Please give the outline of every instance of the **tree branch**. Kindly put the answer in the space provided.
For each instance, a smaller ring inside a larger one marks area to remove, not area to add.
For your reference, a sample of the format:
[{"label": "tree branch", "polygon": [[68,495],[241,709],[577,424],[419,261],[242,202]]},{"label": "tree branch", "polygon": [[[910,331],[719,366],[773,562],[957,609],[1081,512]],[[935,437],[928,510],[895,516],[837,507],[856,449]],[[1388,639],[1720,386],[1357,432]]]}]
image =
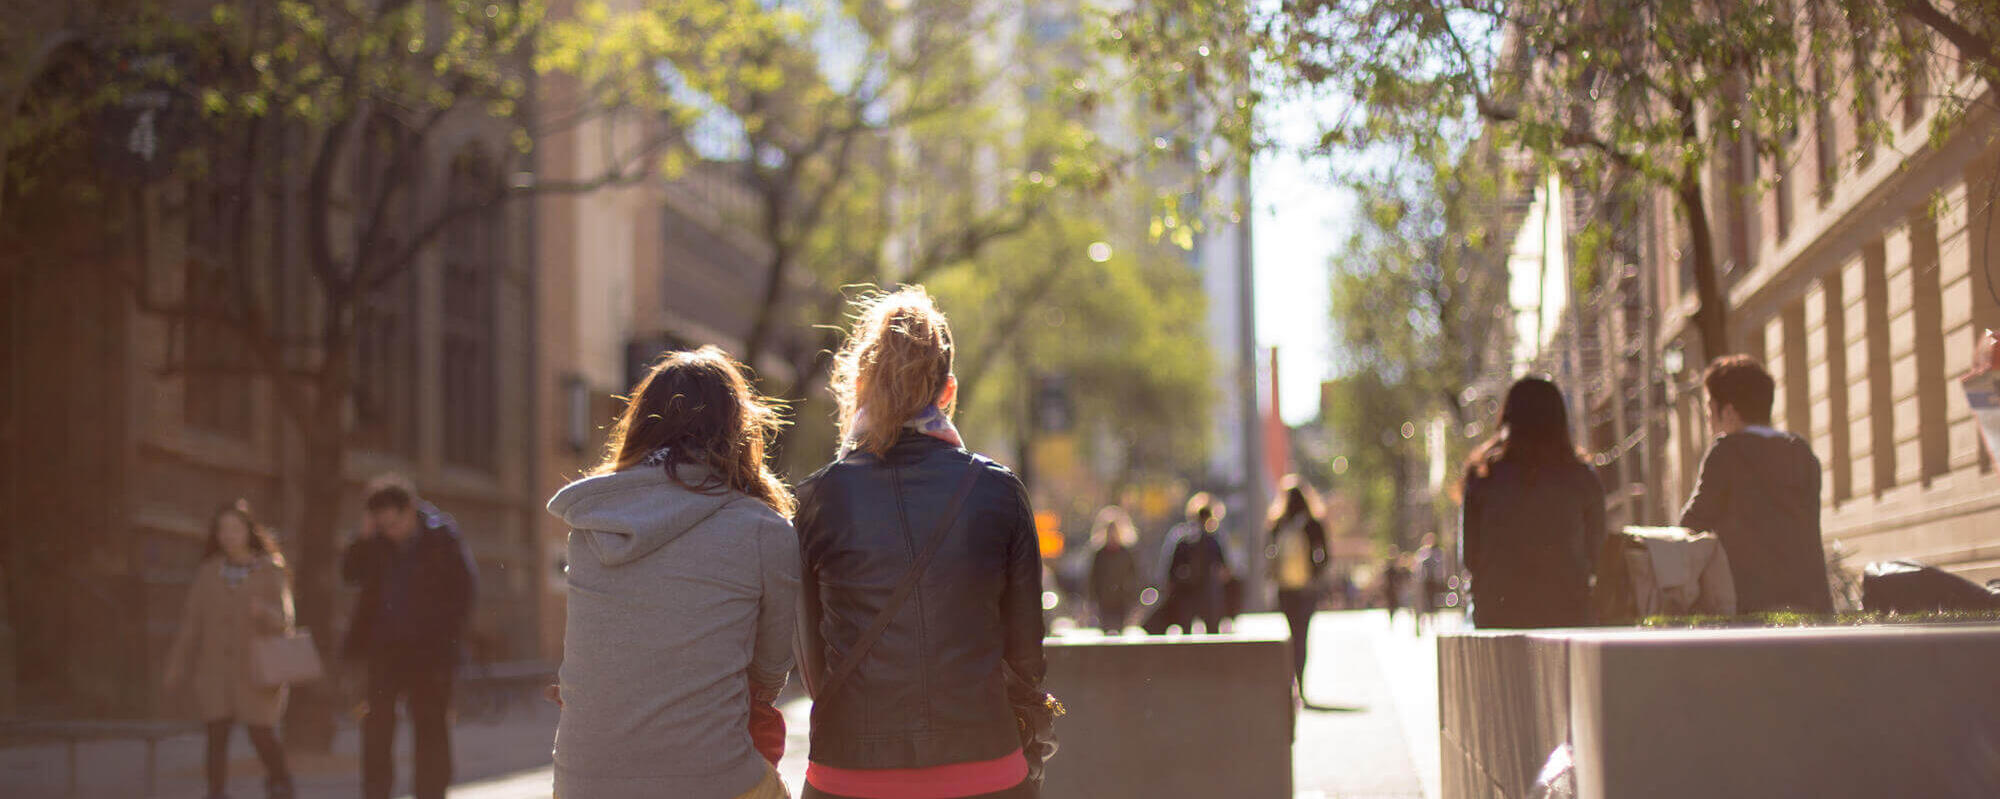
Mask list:
[{"label": "tree branch", "polygon": [[1013,308],[1003,315],[1001,325],[983,339],[984,345],[968,363],[970,368],[957,370],[959,378],[959,401],[962,406],[970,403],[970,398],[998,359],[1017,339],[1027,317],[1057,285],[1066,265],[1060,258],[1051,258],[1050,263],[1035,278],[1026,294],[1019,297]]},{"label": "tree branch", "polygon": [[1965,56],[1983,61],[1991,68],[2000,68],[2000,52],[1996,52],[1995,43],[1990,39],[1975,32],[1955,19],[1928,0],[1897,0],[1897,6],[1906,14],[1940,33],[1960,49]]},{"label": "tree branch", "polygon": [[985,225],[971,225],[955,234],[936,238],[924,251],[924,255],[915,261],[902,282],[921,283],[942,268],[976,256],[984,247],[993,241],[1021,233],[1043,216],[1046,206],[1038,203],[1013,205],[1016,211],[1011,218],[997,220]]},{"label": "tree branch", "polygon": [[306,213],[309,267],[329,296],[346,291],[346,281],[333,267],[335,260],[332,247],[331,216],[333,175],[355,115],[348,112],[332,123],[324,133],[308,179]]},{"label": "tree branch", "polygon": [[[360,252],[372,252],[378,246],[394,191],[403,184],[405,174],[410,168],[410,162],[425,144],[447,116],[457,107],[458,98],[464,87],[463,81],[457,81],[451,91],[452,101],[439,108],[415,131],[403,131],[398,123],[398,133],[403,133],[390,162],[380,176],[368,176],[380,182],[374,188],[369,217],[358,240]],[[357,281],[367,285],[373,282],[371,276],[357,274]],[[410,180],[422,180],[419,175]],[[368,135],[364,126],[363,135]],[[368,144],[364,142],[364,151]]]},{"label": "tree branch", "polygon": [[[550,181],[538,180],[530,184],[514,185],[501,181],[489,192],[477,198],[448,206],[416,233],[410,241],[381,262],[382,268],[368,270],[373,279],[361,286],[364,294],[378,291],[408,268],[432,244],[455,224],[470,216],[518,197],[590,193],[604,188],[635,184],[651,175],[650,170],[636,165],[631,161],[644,161],[648,156],[636,153],[628,158],[613,159],[614,166],[597,176],[588,180]],[[651,153],[662,137],[656,137],[640,147],[642,153]]]}]

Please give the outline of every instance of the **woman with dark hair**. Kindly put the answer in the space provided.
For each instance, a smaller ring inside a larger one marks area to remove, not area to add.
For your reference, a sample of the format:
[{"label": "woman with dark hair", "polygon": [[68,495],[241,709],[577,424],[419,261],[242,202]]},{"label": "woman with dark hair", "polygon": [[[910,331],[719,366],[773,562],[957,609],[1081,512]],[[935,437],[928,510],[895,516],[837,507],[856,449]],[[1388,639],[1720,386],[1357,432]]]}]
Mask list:
[{"label": "woman with dark hair", "polygon": [[775,406],[752,391],[740,365],[714,347],[667,355],[640,380],[609,437],[603,461],[591,475],[562,489],[549,501],[549,510],[569,524],[567,621],[563,659],[554,696],[562,708],[556,733],[554,793],[566,799],[616,799],[671,796],[698,799],[774,799],[786,794],[773,769],[784,749],[783,720],[773,705],[791,670],[798,573],[798,544],[791,525],[792,495],[765,464],[766,447],[781,423]]},{"label": "woman with dark hair", "polygon": [[797,525],[803,553],[800,660],[814,698],[805,797],[873,799],[1022,798],[1038,794],[1034,771],[1045,749],[1035,708],[1045,707],[1041,560],[1032,509],[1022,482],[1001,465],[966,450],[951,418],[957,393],[953,340],[946,319],[919,286],[864,300],[850,335],[836,356],[832,383],[843,441],[841,457],[801,484]]},{"label": "woman with dark hair", "polygon": [[1310,621],[1320,599],[1319,580],[1327,565],[1327,540],[1318,501],[1307,484],[1297,475],[1288,475],[1280,481],[1278,494],[1267,519],[1270,541],[1266,549],[1279,606],[1290,630],[1295,683],[1300,699],[1304,698],[1303,678],[1307,654]]},{"label": "woman with dark hair", "polygon": [[1586,465],[1573,445],[1563,395],[1553,383],[1537,377],[1518,380],[1506,394],[1495,435],[1471,454],[1464,477],[1462,544],[1465,566],[1472,579],[1472,622],[1481,628],[1545,628],[1590,625],[1589,599],[1596,555],[1606,532],[1604,493],[1594,472]]},{"label": "woman with dark hair", "polygon": [[286,686],[262,684],[252,672],[252,641],[289,632],[293,623],[292,595],[283,559],[271,535],[258,524],[247,501],[240,500],[217,511],[208,525],[203,557],[189,590],[180,625],[166,659],[164,679],[169,691],[188,686],[207,727],[206,774],[210,799],[226,796],[229,739],[235,724],[242,723],[265,769],[267,796],[280,799],[294,795],[284,751],[273,731],[286,702]]}]

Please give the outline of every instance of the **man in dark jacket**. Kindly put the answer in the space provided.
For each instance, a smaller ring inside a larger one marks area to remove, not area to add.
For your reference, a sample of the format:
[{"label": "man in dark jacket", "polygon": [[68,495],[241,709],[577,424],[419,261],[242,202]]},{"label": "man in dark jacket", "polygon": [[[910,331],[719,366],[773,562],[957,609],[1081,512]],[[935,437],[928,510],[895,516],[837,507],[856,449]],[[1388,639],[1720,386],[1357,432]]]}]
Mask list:
[{"label": "man in dark jacket", "polygon": [[1718,436],[1704,458],[1696,486],[1681,517],[1682,527],[1714,533],[1726,551],[1734,578],[1739,612],[1754,613],[1787,610],[1824,614],[1833,612],[1820,528],[1821,464],[1800,436],[1770,427],[1775,386],[1772,377],[1754,358],[1738,355],[1719,358],[1703,374],[1711,423]]},{"label": "man in dark jacket", "polygon": [[1230,575],[1229,563],[1218,533],[1226,512],[1225,506],[1206,492],[1198,492],[1187,503],[1187,523],[1177,526],[1169,535],[1169,552],[1164,576],[1165,594],[1144,627],[1151,634],[1162,634],[1170,627],[1178,626],[1183,632],[1192,633],[1194,620],[1201,619],[1208,633],[1220,632],[1221,622],[1228,614],[1226,588]]},{"label": "man in dark jacket", "polygon": [[344,646],[346,658],[366,665],[367,703],[362,728],[362,798],[388,799],[394,782],[393,746],[398,699],[407,702],[414,738],[413,794],[416,799],[442,799],[451,780],[452,767],[447,716],[453,677],[474,596],[476,570],[451,517],[418,498],[412,484],[398,476],[383,476],[369,485],[361,535],[347,546],[342,558],[342,577],[360,590]]}]

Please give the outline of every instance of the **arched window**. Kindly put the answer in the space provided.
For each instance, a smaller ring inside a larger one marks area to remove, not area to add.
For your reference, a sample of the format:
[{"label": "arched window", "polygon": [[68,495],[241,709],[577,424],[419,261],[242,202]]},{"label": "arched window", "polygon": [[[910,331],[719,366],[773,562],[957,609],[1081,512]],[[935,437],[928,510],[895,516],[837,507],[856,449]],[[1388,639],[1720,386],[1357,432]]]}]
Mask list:
[{"label": "arched window", "polygon": [[237,194],[227,180],[191,182],[186,211],[186,255],[183,270],[186,305],[198,314],[186,317],[179,326],[181,350],[176,360],[184,377],[184,419],[193,427],[238,438],[248,438],[252,429],[251,381],[247,373],[251,362],[242,334],[228,320],[244,318],[245,303],[250,301],[248,247],[238,238],[252,235],[237,224],[247,217],[240,206],[251,199]]},{"label": "arched window", "polygon": [[[356,444],[389,452],[410,453],[415,449],[417,292],[414,267],[405,267],[357,303],[356,315],[354,388],[351,393],[355,419]],[[399,170],[394,163],[398,151],[409,144],[410,132],[394,119],[380,115],[372,117],[357,141],[353,204],[357,225],[365,225],[381,204],[384,229],[373,252],[383,254],[397,251],[408,239],[408,223],[414,190],[410,176],[422,174],[416,163],[407,163]]]},{"label": "arched window", "polygon": [[[446,234],[442,251],[443,271],[442,323],[444,456],[448,464],[489,470],[494,466],[497,414],[495,336],[496,275],[500,267],[500,205],[496,200],[456,221]],[[497,179],[491,159],[475,146],[462,151],[452,162],[445,209],[492,200]]]}]

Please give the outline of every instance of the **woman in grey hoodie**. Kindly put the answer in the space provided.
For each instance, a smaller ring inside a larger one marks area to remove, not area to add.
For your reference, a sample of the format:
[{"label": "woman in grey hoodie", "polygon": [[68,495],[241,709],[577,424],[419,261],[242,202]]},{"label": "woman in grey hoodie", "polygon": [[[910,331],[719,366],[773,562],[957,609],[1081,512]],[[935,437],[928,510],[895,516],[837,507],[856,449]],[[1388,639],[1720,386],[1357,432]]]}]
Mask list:
[{"label": "woman in grey hoodie", "polygon": [[794,498],[764,463],[766,443],[781,423],[775,409],[751,390],[739,365],[715,347],[665,356],[632,390],[628,407],[611,432],[604,462],[589,475],[554,495],[548,509],[569,524],[567,625],[557,698],[562,707],[555,745],[555,794],[563,799],[782,797],[786,795],[773,770],[784,746],[783,720],[772,706],[793,665],[792,641],[799,576],[798,543],[789,520]]}]

